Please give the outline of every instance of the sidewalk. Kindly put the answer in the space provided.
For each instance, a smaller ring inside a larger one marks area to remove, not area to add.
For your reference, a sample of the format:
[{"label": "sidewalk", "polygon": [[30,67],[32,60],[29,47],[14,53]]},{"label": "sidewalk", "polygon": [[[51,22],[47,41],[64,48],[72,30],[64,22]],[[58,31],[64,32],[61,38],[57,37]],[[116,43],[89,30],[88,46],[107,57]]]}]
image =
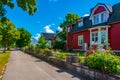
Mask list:
[{"label": "sidewalk", "polygon": [[22,53],[24,52],[17,51],[13,51],[11,54],[9,63],[8,64],[4,75],[3,76],[3,80],[86,80],[81,77],[75,74],[71,74],[66,71],[67,70],[61,69],[60,69],[49,64],[43,61],[29,55]]}]

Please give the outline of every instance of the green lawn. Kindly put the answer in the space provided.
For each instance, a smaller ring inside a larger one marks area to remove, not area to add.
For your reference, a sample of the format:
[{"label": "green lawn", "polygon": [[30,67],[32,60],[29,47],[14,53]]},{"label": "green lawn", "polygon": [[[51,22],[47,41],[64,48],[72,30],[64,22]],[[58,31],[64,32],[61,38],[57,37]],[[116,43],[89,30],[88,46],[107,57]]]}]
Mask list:
[{"label": "green lawn", "polygon": [[6,51],[6,53],[0,53],[0,75],[2,75],[2,71],[5,66],[5,65],[8,61],[9,55],[10,55],[10,51]]}]

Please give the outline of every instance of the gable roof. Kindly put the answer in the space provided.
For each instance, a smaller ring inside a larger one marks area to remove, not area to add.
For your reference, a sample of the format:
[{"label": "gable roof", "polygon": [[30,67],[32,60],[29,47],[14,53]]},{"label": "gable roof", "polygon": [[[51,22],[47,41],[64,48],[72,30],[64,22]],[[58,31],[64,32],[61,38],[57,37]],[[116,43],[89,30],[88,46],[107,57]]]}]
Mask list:
[{"label": "gable roof", "polygon": [[42,33],[42,34],[45,38],[47,40],[52,40],[54,36],[54,33]]},{"label": "gable roof", "polygon": [[114,22],[118,22],[119,21],[120,23],[120,2],[114,5],[113,6],[113,7],[109,5],[105,4],[99,3],[93,8],[91,10],[91,14],[92,12],[96,6],[101,5],[107,6],[105,7],[109,10],[110,14],[109,12],[109,17],[107,22],[101,23],[94,25],[92,25],[92,19],[91,21],[90,16],[84,17],[82,18],[83,22],[83,26],[79,27],[78,28],[78,24],[81,20],[76,22],[76,24],[72,25],[72,30],[69,32],[75,32],[87,29],[96,27],[100,26],[98,27],[103,26],[108,26],[106,25],[110,24]]},{"label": "gable roof", "polygon": [[113,6],[113,11],[108,20],[108,23],[111,24],[111,23],[120,21],[120,2],[114,5]]},{"label": "gable roof", "polygon": [[112,8],[113,7],[107,4],[101,3],[97,3],[99,4],[95,5],[95,7],[91,9],[90,18],[91,20],[91,16],[92,16],[94,11],[100,6],[104,6],[106,10],[110,13],[113,11]]},{"label": "gable roof", "polygon": [[75,32],[81,30],[87,29],[91,27],[92,23],[92,22],[89,18],[91,17],[89,16],[85,16],[87,17],[83,17],[82,22],[83,20],[83,26],[79,27],[78,28],[78,23],[82,21],[77,21],[76,24],[74,24],[72,29],[71,32]]}]

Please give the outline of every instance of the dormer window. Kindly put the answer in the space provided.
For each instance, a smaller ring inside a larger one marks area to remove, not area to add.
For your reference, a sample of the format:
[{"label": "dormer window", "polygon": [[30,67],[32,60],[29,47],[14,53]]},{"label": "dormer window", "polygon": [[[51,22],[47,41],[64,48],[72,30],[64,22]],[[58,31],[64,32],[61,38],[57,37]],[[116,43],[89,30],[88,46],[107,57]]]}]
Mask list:
[{"label": "dormer window", "polygon": [[83,20],[79,22],[78,23],[78,27],[82,27],[83,25]]},{"label": "dormer window", "polygon": [[99,15],[95,15],[93,18],[93,24],[98,24],[99,22]]},{"label": "dormer window", "polygon": [[105,12],[103,13],[101,13],[101,22],[105,22],[106,21],[105,18]]},{"label": "dormer window", "polygon": [[94,25],[108,21],[107,20],[109,15],[105,12],[102,12],[93,16],[93,25]]},{"label": "dormer window", "polygon": [[93,7],[90,17],[90,20],[92,20],[92,24],[94,25],[102,23],[107,22],[107,21],[109,17],[109,15],[112,11],[112,7],[108,5],[106,7],[106,4],[102,4],[100,3],[96,5],[94,9]]}]

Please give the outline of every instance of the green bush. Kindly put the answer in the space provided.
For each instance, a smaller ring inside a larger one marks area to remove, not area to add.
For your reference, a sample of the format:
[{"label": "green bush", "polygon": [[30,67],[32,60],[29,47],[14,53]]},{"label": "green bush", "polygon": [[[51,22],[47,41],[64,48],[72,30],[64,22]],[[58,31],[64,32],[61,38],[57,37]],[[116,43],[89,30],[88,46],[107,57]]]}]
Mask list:
[{"label": "green bush", "polygon": [[106,71],[114,73],[120,74],[120,57],[110,53],[106,52],[101,52],[103,53],[99,52],[95,52],[97,53],[88,56],[86,60],[86,65],[90,67],[99,69],[103,71]]},{"label": "green bush", "polygon": [[61,59],[64,59],[65,61],[66,57],[67,54],[56,53],[58,54],[54,54],[54,57]]},{"label": "green bush", "polygon": [[40,53],[44,55],[46,52],[47,51],[51,51],[47,48],[43,49],[40,49]]}]

